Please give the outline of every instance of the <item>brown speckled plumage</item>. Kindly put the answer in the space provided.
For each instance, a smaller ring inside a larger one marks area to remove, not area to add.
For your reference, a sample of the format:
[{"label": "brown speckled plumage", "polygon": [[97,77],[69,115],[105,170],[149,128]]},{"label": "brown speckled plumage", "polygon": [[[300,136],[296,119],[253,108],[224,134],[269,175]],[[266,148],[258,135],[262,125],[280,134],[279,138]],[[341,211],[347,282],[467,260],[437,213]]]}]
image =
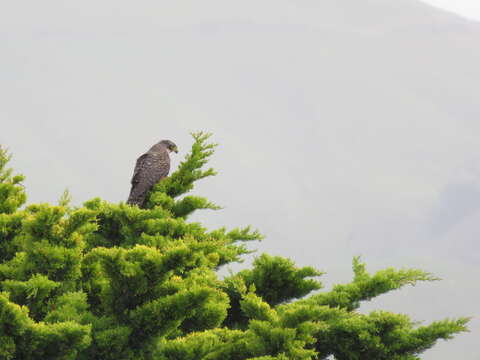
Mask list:
[{"label": "brown speckled plumage", "polygon": [[163,140],[154,145],[144,154],[137,159],[131,183],[132,187],[128,198],[127,203],[131,205],[138,205],[139,207],[143,207],[148,194],[155,184],[160,181],[168,175],[170,168],[170,160],[169,153],[173,151],[177,152],[177,148],[175,144],[168,140]]}]

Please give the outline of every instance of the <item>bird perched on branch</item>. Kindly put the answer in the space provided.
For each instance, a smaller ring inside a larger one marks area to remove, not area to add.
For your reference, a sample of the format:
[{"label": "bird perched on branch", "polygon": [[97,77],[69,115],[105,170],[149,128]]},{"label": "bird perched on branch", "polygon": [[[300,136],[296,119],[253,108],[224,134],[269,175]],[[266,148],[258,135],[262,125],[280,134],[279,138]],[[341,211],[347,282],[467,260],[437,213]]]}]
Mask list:
[{"label": "bird perched on branch", "polygon": [[145,153],[137,159],[131,183],[132,187],[126,204],[142,206],[143,207],[147,196],[152,187],[168,175],[170,168],[170,160],[169,153],[172,152],[178,153],[178,148],[171,140],[163,140],[152,146],[146,153]]}]

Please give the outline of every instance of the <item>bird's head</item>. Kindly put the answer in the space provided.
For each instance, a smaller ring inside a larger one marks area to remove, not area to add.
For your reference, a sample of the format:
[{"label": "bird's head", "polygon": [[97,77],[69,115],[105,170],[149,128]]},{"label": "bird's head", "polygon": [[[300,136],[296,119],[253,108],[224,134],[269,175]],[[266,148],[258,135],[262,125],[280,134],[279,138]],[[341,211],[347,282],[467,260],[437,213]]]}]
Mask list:
[{"label": "bird's head", "polygon": [[176,145],[176,144],[169,140],[162,140],[160,143],[166,147],[169,152],[173,152],[178,153],[178,149]]}]

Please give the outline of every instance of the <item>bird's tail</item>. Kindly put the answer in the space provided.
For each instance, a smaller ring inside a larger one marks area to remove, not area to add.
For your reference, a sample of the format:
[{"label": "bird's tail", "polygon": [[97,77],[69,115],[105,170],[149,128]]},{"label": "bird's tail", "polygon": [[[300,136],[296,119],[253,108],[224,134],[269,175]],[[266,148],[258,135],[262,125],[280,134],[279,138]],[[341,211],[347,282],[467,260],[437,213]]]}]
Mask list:
[{"label": "bird's tail", "polygon": [[145,191],[142,192],[138,191],[139,189],[132,186],[127,202],[127,204],[132,205],[136,205],[140,208],[143,208],[147,195],[147,192]]}]

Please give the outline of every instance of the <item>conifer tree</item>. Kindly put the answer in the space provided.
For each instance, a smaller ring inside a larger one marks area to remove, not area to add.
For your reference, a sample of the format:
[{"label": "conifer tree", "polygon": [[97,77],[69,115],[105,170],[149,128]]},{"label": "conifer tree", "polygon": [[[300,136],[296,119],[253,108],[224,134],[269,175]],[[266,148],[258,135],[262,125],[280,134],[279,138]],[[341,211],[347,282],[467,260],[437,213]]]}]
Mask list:
[{"label": "conifer tree", "polygon": [[221,360],[326,359],[332,356],[339,360],[414,360],[439,339],[450,339],[455,333],[466,331],[467,319],[442,320],[421,327],[404,315],[379,310],[366,315],[357,311],[361,303],[377,296],[416,282],[436,280],[434,276],[421,270],[403,270],[387,269],[370,275],[358,258],[353,261],[353,282],[335,286],[329,291],[321,291],[320,272],[311,267],[298,267],[288,259],[264,254],[256,258],[251,268],[221,279],[216,274],[221,266],[240,260],[248,251],[244,242],[263,238],[249,227],[228,230],[224,228],[210,230],[198,223],[187,221],[190,214],[199,209],[220,209],[203,197],[188,195],[196,181],[214,175],[214,169],[203,169],[215,148],[207,134],[195,133],[191,150],[173,174],[155,186],[149,195],[145,209],[120,203],[114,204],[96,198],[79,207],[69,205],[68,195],[63,196],[58,205],[34,204],[23,207],[26,198],[21,175],[14,175],[7,165],[10,156],[0,147],[0,359],[11,360],[50,359],[96,359]]}]

